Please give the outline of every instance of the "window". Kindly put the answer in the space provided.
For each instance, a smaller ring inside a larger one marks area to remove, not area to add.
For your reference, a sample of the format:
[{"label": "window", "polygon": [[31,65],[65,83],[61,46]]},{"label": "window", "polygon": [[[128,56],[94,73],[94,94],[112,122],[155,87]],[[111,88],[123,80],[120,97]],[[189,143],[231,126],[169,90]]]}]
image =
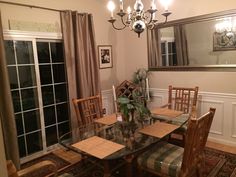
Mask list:
[{"label": "window", "polygon": [[8,40],[5,40],[5,46],[7,65],[9,75],[11,92],[14,108],[17,130],[18,142],[20,153],[20,157],[26,157],[36,152],[45,151],[51,146],[58,143],[58,138],[63,134],[70,130],[69,119],[69,108],[68,99],[67,82],[65,70],[65,66],[63,52],[63,45],[61,41],[43,40],[25,40],[12,39]]},{"label": "window", "polygon": [[172,40],[170,39],[163,39],[161,42],[161,48],[162,62],[162,66],[177,66],[177,62],[176,47],[175,43],[173,39]]}]

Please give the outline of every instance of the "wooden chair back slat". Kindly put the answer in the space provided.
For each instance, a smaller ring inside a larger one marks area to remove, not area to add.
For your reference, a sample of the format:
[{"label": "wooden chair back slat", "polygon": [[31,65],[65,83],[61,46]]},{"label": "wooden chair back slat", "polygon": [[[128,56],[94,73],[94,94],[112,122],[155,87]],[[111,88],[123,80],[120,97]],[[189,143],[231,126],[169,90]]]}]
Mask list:
[{"label": "wooden chair back slat", "polygon": [[[191,111],[192,106],[196,106],[197,102],[198,88],[199,87],[191,88],[175,87],[169,86],[168,97],[168,108],[170,109],[174,109],[179,111],[183,111],[185,113],[190,113]],[[174,98],[173,96],[174,94]]]},{"label": "wooden chair back slat", "polygon": [[215,112],[215,108],[210,108],[209,112],[197,119],[196,116],[196,111],[194,111],[189,120],[188,127],[186,135],[186,143],[184,149],[183,159],[181,169],[181,175],[179,176],[186,176],[186,174],[191,174],[190,170],[202,163],[204,154],[204,150],[207,140],[210,129]]},{"label": "wooden chair back slat", "polygon": [[78,122],[78,125],[90,124],[90,123],[94,122],[94,119],[97,119],[102,117],[103,115],[102,104],[100,95],[96,95],[91,97],[79,99],[74,99],[72,100],[74,105]]}]

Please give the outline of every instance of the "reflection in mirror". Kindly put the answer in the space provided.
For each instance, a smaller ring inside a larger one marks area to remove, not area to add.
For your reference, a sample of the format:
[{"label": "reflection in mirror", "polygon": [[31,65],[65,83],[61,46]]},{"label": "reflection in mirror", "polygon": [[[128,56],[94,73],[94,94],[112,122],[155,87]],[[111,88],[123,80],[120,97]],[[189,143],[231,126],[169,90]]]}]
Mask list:
[{"label": "reflection in mirror", "polygon": [[[185,70],[187,68],[197,69],[205,68],[236,67],[236,16],[227,14],[228,12],[212,14],[169,22],[153,30],[148,32],[148,49],[149,69],[154,70],[158,69],[162,70],[172,69],[176,68]],[[235,10],[233,14],[236,14]]]}]

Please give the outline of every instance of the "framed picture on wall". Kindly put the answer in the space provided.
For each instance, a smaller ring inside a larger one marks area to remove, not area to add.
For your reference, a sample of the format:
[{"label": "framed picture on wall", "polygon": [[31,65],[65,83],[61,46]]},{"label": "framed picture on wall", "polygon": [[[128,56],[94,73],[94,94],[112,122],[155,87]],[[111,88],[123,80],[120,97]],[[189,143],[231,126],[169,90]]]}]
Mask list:
[{"label": "framed picture on wall", "polygon": [[112,60],[112,46],[110,45],[98,45],[98,53],[99,63],[100,69],[108,68],[112,68],[113,63]]},{"label": "framed picture on wall", "polygon": [[213,38],[213,51],[219,51],[232,50],[236,50],[236,32],[230,31],[231,32],[224,31],[222,32],[215,32]]}]

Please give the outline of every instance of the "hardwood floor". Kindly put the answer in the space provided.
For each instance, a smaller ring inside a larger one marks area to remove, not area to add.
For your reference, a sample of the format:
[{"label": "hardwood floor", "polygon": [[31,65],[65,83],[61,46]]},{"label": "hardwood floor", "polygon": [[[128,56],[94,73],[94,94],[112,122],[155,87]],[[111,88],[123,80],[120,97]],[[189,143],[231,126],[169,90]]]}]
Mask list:
[{"label": "hardwood floor", "polygon": [[214,142],[208,141],[206,145],[208,147],[219,150],[231,153],[236,154],[236,147],[234,146],[225,145]]}]

